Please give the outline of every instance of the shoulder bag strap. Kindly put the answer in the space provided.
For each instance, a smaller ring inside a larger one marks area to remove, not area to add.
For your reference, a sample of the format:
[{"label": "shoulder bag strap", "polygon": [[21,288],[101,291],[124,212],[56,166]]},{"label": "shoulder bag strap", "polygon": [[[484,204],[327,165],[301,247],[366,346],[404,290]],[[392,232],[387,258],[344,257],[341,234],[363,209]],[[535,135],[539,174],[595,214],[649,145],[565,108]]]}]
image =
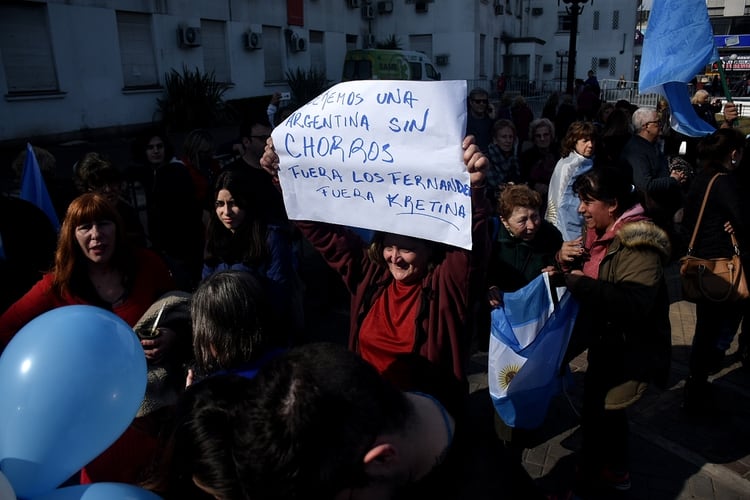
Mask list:
[{"label": "shoulder bag strap", "polygon": [[[704,211],[710,192],[715,181],[718,177],[726,174],[718,173],[713,176],[708,185],[700,208],[699,212],[687,251],[687,255],[692,255],[694,245],[700,225]],[[733,243],[735,244],[735,248],[737,248],[735,236],[731,234]]]}]

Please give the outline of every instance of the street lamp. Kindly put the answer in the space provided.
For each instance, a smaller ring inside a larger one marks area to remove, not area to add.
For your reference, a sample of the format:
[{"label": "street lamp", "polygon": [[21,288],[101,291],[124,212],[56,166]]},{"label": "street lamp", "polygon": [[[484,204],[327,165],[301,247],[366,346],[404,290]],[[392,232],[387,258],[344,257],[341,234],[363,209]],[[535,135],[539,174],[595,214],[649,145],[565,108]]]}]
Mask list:
[{"label": "street lamp", "polygon": [[561,93],[562,92],[563,70],[564,59],[569,56],[568,55],[568,51],[564,50],[558,50],[557,49],[556,54],[560,59],[559,70],[560,74],[559,79],[559,92]]},{"label": "street lamp", "polygon": [[[577,32],[578,26],[578,17],[583,11],[583,6],[579,4],[585,4],[589,0],[562,0],[566,7],[566,11],[571,21],[570,32],[569,49],[566,93],[573,95],[573,86],[575,77],[576,55]],[[558,0],[558,5],[560,5],[560,0]],[[591,2],[593,6],[593,0]]]}]

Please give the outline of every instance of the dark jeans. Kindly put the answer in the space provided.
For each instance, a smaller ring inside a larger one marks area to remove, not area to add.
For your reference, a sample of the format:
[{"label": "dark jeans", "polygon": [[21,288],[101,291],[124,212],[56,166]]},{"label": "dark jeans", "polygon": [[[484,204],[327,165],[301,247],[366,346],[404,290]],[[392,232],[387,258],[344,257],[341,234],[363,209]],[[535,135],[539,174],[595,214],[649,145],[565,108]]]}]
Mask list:
[{"label": "dark jeans", "polygon": [[618,352],[610,346],[590,346],[588,356],[588,366],[584,379],[582,426],[583,439],[582,448],[584,473],[597,474],[605,466],[611,469],[629,470],[629,456],[628,449],[629,429],[626,410],[605,410],[606,395],[610,389],[624,382],[624,362],[622,351]]},{"label": "dark jeans", "polygon": [[709,375],[717,370],[717,365],[723,357],[724,353],[737,331],[743,314],[743,305],[739,303],[731,303],[727,302],[717,303],[706,301],[696,303],[696,323],[690,357],[690,378],[697,382],[705,381]]}]

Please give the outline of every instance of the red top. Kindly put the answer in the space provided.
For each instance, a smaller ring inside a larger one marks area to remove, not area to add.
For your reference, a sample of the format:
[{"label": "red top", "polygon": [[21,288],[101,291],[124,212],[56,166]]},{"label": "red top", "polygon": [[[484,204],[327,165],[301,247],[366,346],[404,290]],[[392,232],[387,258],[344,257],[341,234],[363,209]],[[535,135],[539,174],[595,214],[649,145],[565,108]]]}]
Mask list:
[{"label": "red top", "polygon": [[359,347],[362,358],[374,366],[381,373],[385,371],[398,354],[412,352],[415,345],[416,321],[421,293],[421,282],[409,285],[393,280],[383,293],[375,301],[372,307],[362,323],[360,331]]},{"label": "red top", "polygon": [[[175,288],[169,269],[158,255],[148,249],[135,249],[136,274],[128,295],[124,301],[112,309],[113,312],[131,326],[135,325],[148,308],[163,294]],[[60,298],[52,291],[53,273],[48,273],[21,298],[0,316],[0,353],[4,349],[16,333],[31,320],[44,313],[55,308],[70,305],[92,305],[81,297],[67,294]]]}]

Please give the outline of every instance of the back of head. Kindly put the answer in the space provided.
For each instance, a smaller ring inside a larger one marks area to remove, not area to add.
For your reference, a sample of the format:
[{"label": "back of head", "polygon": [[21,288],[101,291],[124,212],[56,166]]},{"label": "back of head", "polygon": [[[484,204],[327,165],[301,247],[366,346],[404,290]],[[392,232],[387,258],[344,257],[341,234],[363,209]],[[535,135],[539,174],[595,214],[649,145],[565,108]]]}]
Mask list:
[{"label": "back of head", "polygon": [[[35,146],[32,146],[33,151],[41,172],[42,176],[46,179],[54,177],[56,172],[56,158],[47,150],[43,148]],[[21,177],[22,176],[27,154],[27,150],[25,147],[14,159],[12,163],[12,168],[17,177]]]},{"label": "back of head", "polygon": [[252,459],[242,474],[259,482],[253,486],[253,496],[259,498],[329,498],[346,488],[362,486],[367,482],[364,470],[364,457],[379,435],[401,431],[411,412],[406,396],[387,383],[372,366],[342,346],[321,343],[300,346],[274,359],[262,369],[255,381],[258,389],[253,406],[249,413],[252,440],[248,454]]},{"label": "back of head", "polygon": [[120,184],[123,180],[123,176],[111,163],[108,159],[96,152],[89,152],[78,162],[74,168],[74,175],[73,179],[77,189],[81,193],[100,190],[106,186]]},{"label": "back of head", "polygon": [[698,160],[703,168],[710,168],[714,163],[719,163],[728,168],[731,161],[730,157],[733,151],[743,151],[745,146],[745,135],[739,130],[735,128],[720,128],[713,133],[702,138],[697,146]]},{"label": "back of head", "polygon": [[247,415],[254,399],[254,385],[252,380],[234,375],[219,375],[192,385],[180,396],[175,411],[174,431],[170,437],[160,464],[162,470],[152,476],[149,488],[159,492],[166,489],[171,498],[191,498],[196,496],[193,484],[193,479],[210,488],[219,499],[244,500],[251,498],[247,483],[239,473],[240,464],[252,458],[245,455],[252,437],[246,424]]},{"label": "back of head", "polygon": [[273,346],[280,346],[283,342],[275,328],[277,323],[273,315],[273,310],[267,299],[265,290],[257,278],[247,272],[232,270],[214,273],[203,281],[193,294],[191,304],[191,316],[193,324],[194,351],[198,372],[203,375],[208,375],[219,370],[230,370],[237,369],[260,358]]},{"label": "back of head", "polygon": [[214,147],[214,140],[213,136],[208,130],[202,129],[196,129],[189,132],[186,136],[183,142],[183,155],[197,165],[201,156],[213,151]]},{"label": "back of head", "polygon": [[602,135],[604,136],[621,135],[626,135],[631,133],[631,125],[628,113],[623,108],[615,108],[607,119]]}]

